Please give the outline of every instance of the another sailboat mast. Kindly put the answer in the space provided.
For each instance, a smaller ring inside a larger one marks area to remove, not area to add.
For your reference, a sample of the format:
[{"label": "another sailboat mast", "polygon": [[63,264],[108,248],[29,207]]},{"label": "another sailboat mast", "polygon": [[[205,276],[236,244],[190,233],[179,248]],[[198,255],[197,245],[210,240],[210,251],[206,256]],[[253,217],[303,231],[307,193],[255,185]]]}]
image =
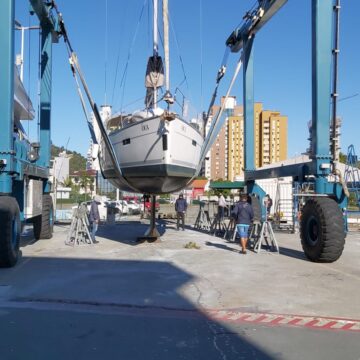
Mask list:
[{"label": "another sailboat mast", "polygon": [[[158,0],[153,0],[153,6],[154,4],[153,13],[154,11],[153,18],[153,55],[155,59],[157,59],[158,53]],[[157,88],[156,83],[154,87],[153,100],[153,108],[156,109],[157,105]]]}]

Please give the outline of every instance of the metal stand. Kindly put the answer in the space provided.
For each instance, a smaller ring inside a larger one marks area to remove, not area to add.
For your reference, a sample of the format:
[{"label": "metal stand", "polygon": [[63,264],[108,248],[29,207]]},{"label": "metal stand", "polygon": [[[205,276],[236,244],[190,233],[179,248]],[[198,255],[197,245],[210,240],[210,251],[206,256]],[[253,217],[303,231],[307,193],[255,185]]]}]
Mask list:
[{"label": "metal stand", "polygon": [[235,242],[237,233],[236,224],[236,222],[234,218],[230,218],[230,220],[226,229],[226,231],[224,235],[224,239],[231,240],[234,242]]},{"label": "metal stand", "polygon": [[254,250],[255,252],[260,253],[262,245],[266,245],[269,249],[270,250],[279,253],[279,249],[272,227],[271,222],[269,222],[267,218],[266,218],[264,222],[262,224],[260,234],[256,242],[255,241]]},{"label": "metal stand", "polygon": [[220,232],[226,234],[227,230],[227,227],[225,223],[224,218],[221,218],[220,214],[218,213],[215,217],[212,224],[211,223],[210,233],[214,236],[216,236],[218,232]]},{"label": "metal stand", "polygon": [[145,241],[150,242],[154,242],[159,240],[160,236],[160,234],[157,229],[156,226],[155,214],[156,210],[156,196],[152,194],[151,199],[152,199],[151,206],[150,221],[150,225],[149,227],[143,236],[137,238],[138,243],[139,242],[143,242]]},{"label": "metal stand", "polygon": [[257,243],[259,242],[261,230],[262,226],[260,221],[254,221],[251,227],[251,229],[249,239],[249,245],[254,249]]},{"label": "metal stand", "polygon": [[200,202],[200,206],[199,210],[194,226],[196,229],[209,231],[211,227],[211,223],[209,213],[209,211],[205,211],[204,209],[205,203]]},{"label": "metal stand", "polygon": [[86,204],[80,204],[78,208],[74,210],[74,214],[72,220],[71,226],[65,244],[68,245],[73,246],[87,244],[94,244],[94,243],[89,230],[89,226],[90,226],[87,215],[87,209]]}]

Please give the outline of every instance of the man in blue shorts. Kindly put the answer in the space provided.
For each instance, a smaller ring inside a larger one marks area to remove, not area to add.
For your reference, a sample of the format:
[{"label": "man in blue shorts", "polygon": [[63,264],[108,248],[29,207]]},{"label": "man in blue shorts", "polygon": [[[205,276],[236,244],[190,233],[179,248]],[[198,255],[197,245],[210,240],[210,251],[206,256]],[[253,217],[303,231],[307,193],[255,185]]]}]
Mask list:
[{"label": "man in blue shorts", "polygon": [[237,203],[232,213],[232,217],[235,218],[237,231],[240,237],[240,242],[242,249],[242,254],[246,254],[246,248],[248,239],[248,235],[249,227],[253,220],[254,215],[252,207],[247,201],[248,197],[247,194],[240,194],[240,202]]}]

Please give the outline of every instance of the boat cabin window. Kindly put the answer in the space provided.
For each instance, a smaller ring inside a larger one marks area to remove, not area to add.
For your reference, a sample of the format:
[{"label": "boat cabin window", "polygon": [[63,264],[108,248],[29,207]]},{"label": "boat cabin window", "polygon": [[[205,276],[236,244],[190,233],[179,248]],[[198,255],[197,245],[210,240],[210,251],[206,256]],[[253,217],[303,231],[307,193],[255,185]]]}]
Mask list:
[{"label": "boat cabin window", "polygon": [[130,138],[125,139],[123,141],[123,145],[131,144],[130,143]]}]

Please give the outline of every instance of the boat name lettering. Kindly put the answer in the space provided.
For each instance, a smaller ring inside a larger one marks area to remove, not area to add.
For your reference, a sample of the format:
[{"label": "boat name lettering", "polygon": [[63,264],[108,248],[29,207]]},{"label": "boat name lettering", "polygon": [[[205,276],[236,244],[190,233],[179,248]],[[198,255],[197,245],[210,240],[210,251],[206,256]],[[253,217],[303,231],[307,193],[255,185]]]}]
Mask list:
[{"label": "boat name lettering", "polygon": [[144,131],[149,130],[149,126],[145,124],[146,125],[142,125],[141,127],[142,131]]},{"label": "boat name lettering", "polygon": [[182,125],[181,127],[182,131],[186,132],[186,128],[185,125]]}]

